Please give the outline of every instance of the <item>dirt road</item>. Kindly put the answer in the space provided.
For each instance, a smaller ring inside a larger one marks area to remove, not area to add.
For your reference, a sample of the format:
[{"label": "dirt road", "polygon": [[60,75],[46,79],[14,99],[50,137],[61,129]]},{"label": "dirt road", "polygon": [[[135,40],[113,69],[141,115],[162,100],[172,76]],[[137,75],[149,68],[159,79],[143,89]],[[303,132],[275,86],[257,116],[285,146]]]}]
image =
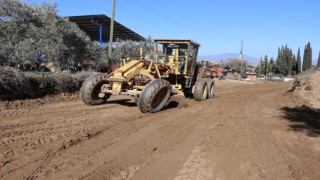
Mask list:
[{"label": "dirt road", "polygon": [[176,97],[172,98],[167,109],[155,114],[142,114],[128,96],[122,100],[113,98],[108,104],[90,107],[85,105],[75,96],[62,96],[50,97],[42,99],[10,102],[1,102],[0,111],[0,179],[150,179],[154,180],[207,179],[320,179],[320,111],[307,107],[308,103],[296,95],[287,92],[291,83],[274,83],[270,82],[255,84],[221,81],[217,83],[217,97],[203,102],[197,102]]}]

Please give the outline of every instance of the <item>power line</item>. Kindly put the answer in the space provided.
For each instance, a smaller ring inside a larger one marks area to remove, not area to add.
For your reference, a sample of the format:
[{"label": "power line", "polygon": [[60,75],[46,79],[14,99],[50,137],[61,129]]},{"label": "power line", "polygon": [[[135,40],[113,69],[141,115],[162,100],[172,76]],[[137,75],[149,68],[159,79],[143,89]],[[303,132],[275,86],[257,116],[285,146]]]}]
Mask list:
[{"label": "power line", "polygon": [[202,27],[204,26],[202,25],[196,21],[188,17],[183,15],[180,13],[179,13],[175,10],[170,7],[167,6],[163,4],[156,0],[150,0],[157,4],[168,10],[167,12],[171,12],[179,16],[183,19],[189,22],[193,22],[191,23],[195,24],[199,26],[203,26]]},{"label": "power line", "polygon": [[[160,17],[161,17],[167,21],[170,21],[175,24],[186,27],[191,28],[196,33],[201,31],[201,33],[206,35],[207,36],[212,36],[212,31],[208,30],[198,23],[196,23],[188,18],[176,12],[170,8],[167,7],[157,1],[152,1],[155,3],[161,6],[166,9],[165,10],[166,14],[165,14],[157,8],[154,8],[148,4],[142,3],[141,1],[135,0],[134,1],[136,2],[131,1],[127,1],[129,2],[140,8],[142,8],[147,11]],[[168,12],[172,14],[172,12],[177,15],[181,17],[182,18],[177,19],[176,16],[168,15]],[[194,26],[194,24],[198,24],[198,26]],[[184,20],[186,21],[181,21]],[[191,24],[190,22],[191,20]]]},{"label": "power line", "polygon": [[[187,26],[189,27],[191,26],[193,30],[196,30],[196,32],[200,32],[209,37],[216,36],[223,37],[226,39],[234,40],[233,39],[235,38],[232,38],[224,34],[220,34],[216,32],[212,29],[204,26],[193,19],[182,14],[178,12],[174,9],[165,5],[157,0],[152,0],[150,1],[157,5],[157,7],[161,6],[161,7],[166,10],[163,12],[174,14],[180,17],[182,17],[177,20],[173,20],[180,25],[182,24]],[[157,11],[158,13],[162,14],[163,11],[160,11],[151,7],[153,9]],[[168,16],[170,17],[169,20],[173,21],[172,17],[177,17],[175,16]],[[140,4],[144,4],[140,1],[139,2]],[[138,0],[134,0],[137,2],[138,2]],[[183,20],[185,21],[181,21],[181,19]],[[167,18],[166,20],[168,20]]]},{"label": "power line", "polygon": [[129,2],[136,6],[145,10],[151,13],[152,14],[154,14],[166,20],[168,20],[176,24],[180,24],[181,23],[177,21],[171,18],[171,17],[160,12],[159,10],[149,6],[139,1],[135,0],[135,2],[131,1],[127,1]]}]

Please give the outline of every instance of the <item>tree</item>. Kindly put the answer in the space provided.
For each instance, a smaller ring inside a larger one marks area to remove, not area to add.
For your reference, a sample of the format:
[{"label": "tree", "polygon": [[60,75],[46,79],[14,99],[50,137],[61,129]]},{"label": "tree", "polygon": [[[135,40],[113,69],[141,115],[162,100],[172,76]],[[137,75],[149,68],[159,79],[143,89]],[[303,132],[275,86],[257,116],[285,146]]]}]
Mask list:
[{"label": "tree", "polygon": [[271,72],[273,72],[273,66],[275,62],[274,61],[273,57],[272,56],[269,62],[268,57],[266,54],[263,61],[261,58],[259,65],[256,67],[255,72],[259,73],[259,69],[260,70],[260,74],[264,74],[266,75],[270,73]]},{"label": "tree", "polygon": [[[229,60],[225,63],[225,67],[223,68],[227,69],[234,70],[238,73],[240,73],[241,69],[241,60],[239,59],[227,59]],[[242,67],[247,67],[248,62],[245,60],[243,60],[242,63]]]},{"label": "tree", "polygon": [[262,60],[262,58],[260,58],[260,61],[258,66],[256,67],[255,72],[259,74],[259,75],[264,74],[265,74],[266,70],[266,66],[264,65],[266,65],[265,61]]},{"label": "tree", "polygon": [[150,36],[148,38],[145,42],[138,42],[130,40],[124,41],[119,41],[114,43],[113,53],[112,58],[112,62],[116,64],[118,64],[119,60],[124,58],[127,59],[140,59],[140,48],[142,48],[145,56],[149,56],[147,57],[142,57],[152,59],[154,54],[155,44],[152,40]]},{"label": "tree", "polygon": [[311,69],[312,65],[312,50],[310,42],[308,42],[308,43],[305,47],[304,51],[303,64],[302,70],[305,71]]},{"label": "tree", "polygon": [[287,64],[284,57],[284,48],[282,45],[281,50],[279,47],[278,52],[277,62],[276,71],[277,73],[285,75],[287,74]]},{"label": "tree", "polygon": [[275,61],[273,57],[271,57],[270,62],[270,73],[271,71],[274,75],[275,69],[276,71],[276,66]]},{"label": "tree", "polygon": [[292,51],[293,50],[286,45],[278,49],[278,55],[276,65],[276,73],[278,73],[284,75],[284,76],[293,74],[293,71],[295,71],[296,65],[296,59],[292,52]]},{"label": "tree", "polygon": [[268,65],[269,67],[268,56],[266,55],[265,54],[264,63],[265,68],[264,69],[265,73],[263,74],[267,75],[268,73],[268,69],[269,71],[268,67],[269,69]]},{"label": "tree", "polygon": [[317,65],[317,68],[320,68],[320,51],[319,53]]},{"label": "tree", "polygon": [[300,47],[298,48],[297,59],[297,63],[296,70],[297,74],[300,74],[301,70],[301,58],[300,51]]},{"label": "tree", "polygon": [[[67,18],[56,15],[56,4],[48,3],[43,3],[39,5],[28,4],[21,0],[0,0],[0,40],[1,44],[0,53],[0,64],[8,64],[12,62],[16,64],[37,64],[37,61],[41,56],[59,66],[72,65],[76,65],[86,60],[91,60],[95,61],[100,65],[107,65],[107,48],[96,42],[92,42],[89,36],[78,27],[76,23],[70,22]],[[146,42],[120,41],[114,43],[113,62],[118,62],[120,58],[140,58],[139,52],[139,48],[142,47],[145,53],[153,54],[154,46],[155,46],[150,36]]]},{"label": "tree", "polygon": [[0,0],[0,26],[1,30],[0,35],[0,41],[3,42],[0,53],[0,61],[4,63],[12,62],[18,64],[23,64],[25,63],[32,64],[36,63],[39,57],[43,57],[47,60],[53,62],[61,67],[67,58],[75,63],[83,60],[88,52],[86,48],[91,42],[90,38],[75,24],[71,22],[66,18],[58,16],[56,12],[56,4],[47,3],[43,3],[40,5],[35,5],[27,4],[19,0]]},{"label": "tree", "polygon": [[99,42],[95,41],[88,45],[87,48],[89,51],[87,55],[86,54],[86,59],[89,60],[95,60],[98,65],[107,66],[107,61],[106,61],[108,58],[106,47],[100,45]]},{"label": "tree", "polygon": [[287,66],[287,75],[291,75],[292,74],[293,60],[293,54],[291,49],[286,45],[285,48],[284,56]]},{"label": "tree", "polygon": [[292,74],[295,75],[297,74],[297,70],[296,72],[297,67],[296,69],[297,63],[296,57],[294,54],[292,57]]}]

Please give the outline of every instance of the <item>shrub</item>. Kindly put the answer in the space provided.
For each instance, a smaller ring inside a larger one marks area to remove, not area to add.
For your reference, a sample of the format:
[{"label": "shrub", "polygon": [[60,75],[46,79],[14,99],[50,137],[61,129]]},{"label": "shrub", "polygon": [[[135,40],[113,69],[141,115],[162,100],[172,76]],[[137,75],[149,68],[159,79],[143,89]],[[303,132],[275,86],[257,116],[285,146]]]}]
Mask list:
[{"label": "shrub", "polygon": [[67,93],[72,93],[78,91],[85,79],[95,73],[91,71],[80,72],[76,73],[65,72],[45,75],[43,74],[37,74],[29,72],[25,73],[15,68],[9,67],[0,67],[0,99],[4,100],[8,100],[19,99],[40,97],[48,94]]},{"label": "shrub", "polygon": [[26,78],[24,73],[21,73],[18,69],[10,67],[0,67],[0,94],[3,95],[8,95],[10,94],[14,96],[17,96],[22,92],[30,89],[30,83],[27,78]]}]

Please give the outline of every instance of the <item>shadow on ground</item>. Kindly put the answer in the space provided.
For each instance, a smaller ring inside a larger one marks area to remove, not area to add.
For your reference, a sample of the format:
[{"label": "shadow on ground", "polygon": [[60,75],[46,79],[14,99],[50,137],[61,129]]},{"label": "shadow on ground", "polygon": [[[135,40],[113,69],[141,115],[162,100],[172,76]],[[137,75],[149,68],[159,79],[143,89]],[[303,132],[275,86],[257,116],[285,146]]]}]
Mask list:
[{"label": "shadow on ground", "polygon": [[178,108],[179,104],[179,102],[175,101],[171,101],[161,110],[166,110],[176,108]]},{"label": "shadow on ground", "polygon": [[289,107],[285,107],[281,109],[284,113],[283,117],[290,121],[292,123],[288,126],[294,131],[298,131],[305,132],[309,136],[315,137],[320,136],[320,109],[314,109],[308,106],[304,105],[292,108]]},{"label": "shadow on ground", "polygon": [[131,99],[122,99],[120,100],[109,100],[105,103],[114,104],[118,104],[129,107],[136,106],[137,106],[137,102],[136,102]]}]

